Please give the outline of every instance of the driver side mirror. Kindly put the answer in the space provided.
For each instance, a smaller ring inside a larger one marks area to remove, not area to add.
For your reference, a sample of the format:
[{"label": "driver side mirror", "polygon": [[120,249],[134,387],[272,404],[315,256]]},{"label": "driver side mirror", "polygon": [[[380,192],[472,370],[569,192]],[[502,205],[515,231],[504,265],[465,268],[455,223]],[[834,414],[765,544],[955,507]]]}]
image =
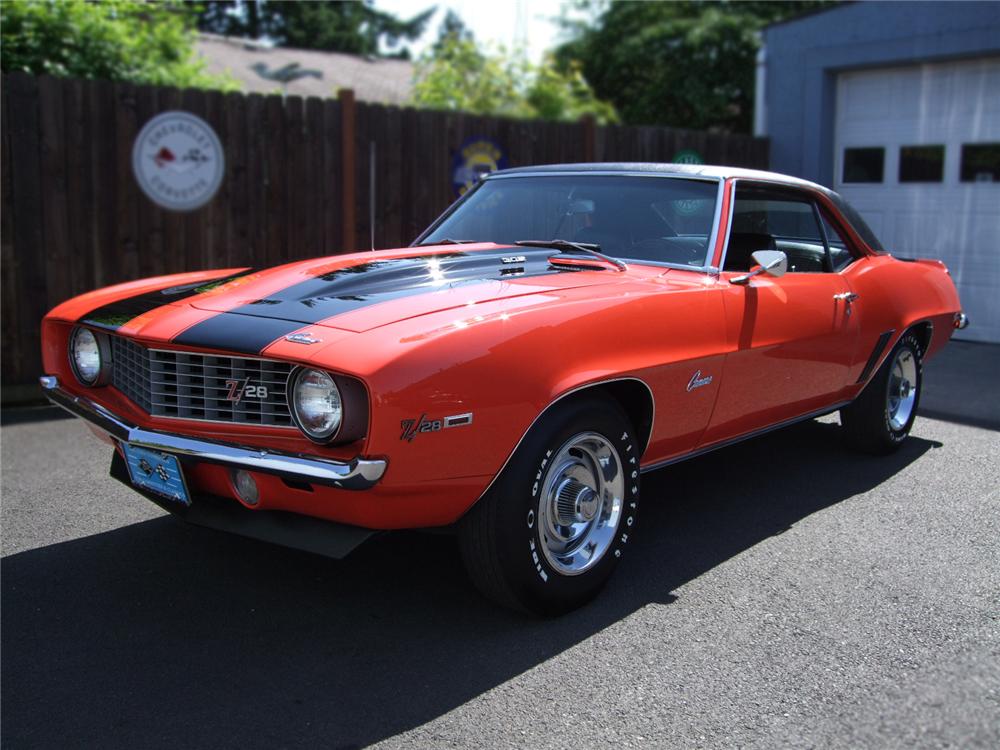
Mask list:
[{"label": "driver side mirror", "polygon": [[782,251],[770,250],[762,250],[753,253],[752,258],[758,267],[746,274],[731,278],[729,283],[737,285],[747,285],[750,279],[763,273],[775,277],[780,277],[786,273],[788,263],[786,254]]}]

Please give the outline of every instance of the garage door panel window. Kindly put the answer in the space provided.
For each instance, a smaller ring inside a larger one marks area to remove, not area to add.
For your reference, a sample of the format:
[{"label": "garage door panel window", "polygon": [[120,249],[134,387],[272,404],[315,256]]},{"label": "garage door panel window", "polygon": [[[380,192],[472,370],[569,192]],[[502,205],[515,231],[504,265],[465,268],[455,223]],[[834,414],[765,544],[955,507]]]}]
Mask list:
[{"label": "garage door panel window", "polygon": [[900,183],[939,183],[943,181],[945,148],[943,145],[914,145],[900,147],[898,178]]},{"label": "garage door panel window", "polygon": [[843,171],[842,182],[847,183],[883,183],[885,152],[884,147],[856,147],[854,148],[845,148],[843,156]]},{"label": "garage door panel window", "polygon": [[962,144],[960,178],[962,182],[1000,182],[1000,143],[981,143],[977,144]]}]

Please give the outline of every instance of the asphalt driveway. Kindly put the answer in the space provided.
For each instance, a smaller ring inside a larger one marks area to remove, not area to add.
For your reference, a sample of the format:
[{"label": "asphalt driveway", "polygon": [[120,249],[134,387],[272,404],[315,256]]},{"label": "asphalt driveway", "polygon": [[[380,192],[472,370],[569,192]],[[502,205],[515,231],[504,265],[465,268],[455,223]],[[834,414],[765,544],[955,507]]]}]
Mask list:
[{"label": "asphalt driveway", "polygon": [[557,621],[529,620],[495,608],[470,589],[450,537],[406,533],[377,538],[340,562],[183,525],[106,476],[109,453],[77,421],[8,415],[2,431],[2,746],[7,747],[363,747],[647,747],[651,746],[998,747],[1000,741],[1000,435],[993,424],[1000,348],[953,344],[948,359],[929,364],[925,407],[938,418],[921,418],[902,451],[884,460],[858,456],[843,448],[834,419],[807,423],[646,476],[641,537],[598,602]]}]

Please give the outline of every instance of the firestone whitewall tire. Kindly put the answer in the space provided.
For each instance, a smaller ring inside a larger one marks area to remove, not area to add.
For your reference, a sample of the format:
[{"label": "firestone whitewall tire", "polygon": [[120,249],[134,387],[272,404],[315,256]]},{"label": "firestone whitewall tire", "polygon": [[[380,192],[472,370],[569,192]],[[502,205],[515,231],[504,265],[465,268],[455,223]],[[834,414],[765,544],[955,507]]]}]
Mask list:
[{"label": "firestone whitewall tire", "polygon": [[877,455],[890,453],[898,449],[909,434],[917,414],[922,384],[922,349],[916,335],[907,332],[897,343],[876,374],[854,402],[840,411],[840,418],[848,444],[861,451]]},{"label": "firestone whitewall tire", "polygon": [[639,445],[632,425],[617,403],[610,400],[582,398],[558,405],[543,416],[530,431],[495,484],[462,521],[460,528],[460,548],[471,579],[486,596],[508,607],[543,616],[559,615],[582,605],[594,597],[609,579],[628,544],[633,540],[639,502]]}]

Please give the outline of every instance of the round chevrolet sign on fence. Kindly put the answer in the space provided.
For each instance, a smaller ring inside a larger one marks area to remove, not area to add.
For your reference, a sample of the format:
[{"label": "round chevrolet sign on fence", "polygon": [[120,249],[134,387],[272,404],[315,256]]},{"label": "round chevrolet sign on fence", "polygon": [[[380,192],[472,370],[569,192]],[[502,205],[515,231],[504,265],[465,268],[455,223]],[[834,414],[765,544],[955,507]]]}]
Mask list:
[{"label": "round chevrolet sign on fence", "polygon": [[148,197],[163,208],[176,211],[190,211],[205,205],[215,195],[223,178],[225,166],[222,145],[214,130],[203,120],[190,112],[170,111],[158,115],[145,124],[135,141],[133,149],[133,169],[137,182]]}]

